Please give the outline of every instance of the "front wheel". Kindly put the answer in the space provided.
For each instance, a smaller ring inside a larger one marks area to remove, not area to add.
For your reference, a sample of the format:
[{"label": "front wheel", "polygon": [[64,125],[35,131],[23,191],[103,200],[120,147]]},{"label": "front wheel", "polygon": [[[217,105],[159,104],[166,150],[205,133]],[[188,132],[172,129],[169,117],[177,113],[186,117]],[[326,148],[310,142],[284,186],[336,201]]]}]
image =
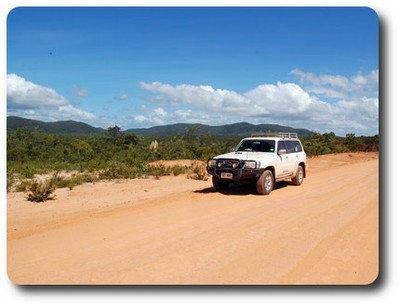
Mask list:
[{"label": "front wheel", "polygon": [[260,194],[265,195],[266,195],[270,194],[273,189],[274,185],[274,177],[273,173],[269,170],[267,170],[263,172],[263,173],[258,179],[256,183],[257,192]]},{"label": "front wheel", "polygon": [[304,177],[304,170],[302,166],[300,165],[299,165],[297,170],[296,175],[293,179],[292,177],[292,183],[295,185],[299,186],[303,183]]},{"label": "front wheel", "polygon": [[213,176],[212,179],[213,186],[215,190],[222,190],[227,189],[229,185],[229,181],[225,181],[220,179],[216,176]]}]

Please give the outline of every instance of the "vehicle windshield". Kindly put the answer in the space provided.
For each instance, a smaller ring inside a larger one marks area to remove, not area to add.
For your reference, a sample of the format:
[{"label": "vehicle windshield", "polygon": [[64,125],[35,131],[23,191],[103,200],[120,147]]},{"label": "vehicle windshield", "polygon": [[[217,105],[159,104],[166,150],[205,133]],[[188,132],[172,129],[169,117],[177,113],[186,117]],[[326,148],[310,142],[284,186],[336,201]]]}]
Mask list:
[{"label": "vehicle windshield", "polygon": [[236,151],[243,151],[264,152],[269,152],[273,153],[275,150],[275,140],[270,140],[250,139],[245,139],[240,143],[236,149]]}]

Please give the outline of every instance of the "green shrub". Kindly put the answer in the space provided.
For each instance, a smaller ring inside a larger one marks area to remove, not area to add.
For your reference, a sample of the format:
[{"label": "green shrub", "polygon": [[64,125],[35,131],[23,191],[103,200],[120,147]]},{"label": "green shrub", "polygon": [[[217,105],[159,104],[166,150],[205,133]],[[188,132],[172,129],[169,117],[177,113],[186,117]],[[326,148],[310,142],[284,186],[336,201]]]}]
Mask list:
[{"label": "green shrub", "polygon": [[175,165],[171,168],[171,170],[174,176],[178,176],[178,175],[186,173],[188,171],[188,167],[187,166],[183,166]]},{"label": "green shrub", "polygon": [[27,180],[21,180],[15,187],[15,191],[18,192],[23,192],[27,191],[31,184],[31,182]]},{"label": "green shrub", "polygon": [[30,192],[27,197],[27,200],[33,202],[45,202],[45,201],[54,199],[55,196],[50,195],[55,191],[56,187],[52,182],[51,180],[47,180],[49,181],[41,182],[33,181],[28,188]]},{"label": "green shrub", "polygon": [[188,174],[188,178],[199,180],[203,180],[204,181],[208,180],[208,174],[205,166],[195,161],[191,163],[192,173],[190,174]]},{"label": "green shrub", "polygon": [[53,174],[50,180],[52,184],[56,186],[56,188],[63,188],[67,187],[71,189],[76,186],[84,183],[91,182],[97,180],[97,176],[94,174],[82,173],[84,174],[73,174],[72,176],[68,177],[63,177],[59,172],[55,172],[57,173]]},{"label": "green shrub", "polygon": [[150,169],[150,175],[154,176],[157,180],[158,179],[162,176],[169,176],[172,172],[171,168],[166,166],[162,164],[155,166],[151,166]]}]

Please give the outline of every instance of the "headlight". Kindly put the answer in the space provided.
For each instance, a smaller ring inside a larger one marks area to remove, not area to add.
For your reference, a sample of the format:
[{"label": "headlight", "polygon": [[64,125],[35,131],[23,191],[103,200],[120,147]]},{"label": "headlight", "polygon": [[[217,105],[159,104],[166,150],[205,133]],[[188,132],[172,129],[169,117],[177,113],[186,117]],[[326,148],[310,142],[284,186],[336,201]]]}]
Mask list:
[{"label": "headlight", "polygon": [[256,161],[245,161],[244,168],[254,169],[258,166],[257,165]]},{"label": "headlight", "polygon": [[215,167],[216,163],[216,160],[214,159],[212,159],[208,161],[208,166],[211,167]]}]

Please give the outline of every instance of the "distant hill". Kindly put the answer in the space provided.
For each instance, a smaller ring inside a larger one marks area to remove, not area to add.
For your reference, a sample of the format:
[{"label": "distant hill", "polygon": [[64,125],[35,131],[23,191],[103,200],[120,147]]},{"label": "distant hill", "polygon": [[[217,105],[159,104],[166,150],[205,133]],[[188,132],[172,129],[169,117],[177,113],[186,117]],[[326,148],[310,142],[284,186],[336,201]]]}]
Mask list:
[{"label": "distant hill", "polygon": [[298,129],[290,127],[272,124],[261,124],[255,125],[245,122],[231,124],[218,126],[213,126],[198,124],[183,124],[183,123],[147,128],[130,129],[125,131],[125,133],[133,133],[148,136],[165,136],[183,133],[189,129],[195,127],[199,128],[196,134],[201,135],[209,135],[232,136],[248,136],[253,133],[278,132],[285,132],[298,133],[299,136],[310,136],[312,132],[306,129]]},{"label": "distant hill", "polygon": [[[239,136],[243,137],[248,136],[253,133],[274,132],[285,132],[298,133],[299,136],[309,136],[312,132],[306,129],[298,129],[290,127],[273,124],[261,124],[255,125],[245,122],[231,124],[218,126],[214,126],[199,124],[188,124],[182,123],[146,128],[138,128],[125,130],[123,133],[133,133],[145,136],[170,136],[184,133],[189,129],[196,128],[196,135],[234,136]],[[24,127],[33,130],[37,129],[42,132],[50,134],[88,135],[98,134],[104,132],[104,129],[93,127],[85,123],[70,120],[68,121],[46,122],[36,120],[32,120],[14,116],[9,116],[7,119],[7,129],[13,130]]]},{"label": "distant hill", "polygon": [[66,121],[49,122],[45,122],[37,120],[32,120],[14,116],[8,116],[7,119],[7,129],[14,130],[20,128],[26,128],[33,131],[37,129],[43,133],[54,134],[82,135],[86,135],[97,134],[103,132],[104,130],[100,128],[96,128],[84,123],[70,120]]}]

